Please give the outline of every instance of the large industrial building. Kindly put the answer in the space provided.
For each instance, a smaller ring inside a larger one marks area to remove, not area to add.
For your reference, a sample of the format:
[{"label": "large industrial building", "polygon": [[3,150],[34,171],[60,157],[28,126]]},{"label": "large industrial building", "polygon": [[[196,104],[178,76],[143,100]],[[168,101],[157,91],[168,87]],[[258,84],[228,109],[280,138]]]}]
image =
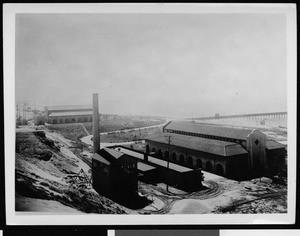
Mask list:
[{"label": "large industrial building", "polygon": [[74,123],[88,122],[92,122],[92,119],[93,109],[91,105],[72,105],[68,106],[46,106],[45,109],[45,119],[46,123],[53,124]]},{"label": "large industrial building", "polygon": [[269,138],[259,130],[255,129],[236,128],[213,125],[190,122],[178,122],[173,121],[168,123],[163,130],[163,134],[150,137],[145,140],[147,153],[155,153],[155,156],[162,159],[167,159],[175,163],[192,168],[198,168],[230,178],[237,179],[242,179],[261,176],[270,176],[277,175],[284,164],[286,152],[285,146]]}]

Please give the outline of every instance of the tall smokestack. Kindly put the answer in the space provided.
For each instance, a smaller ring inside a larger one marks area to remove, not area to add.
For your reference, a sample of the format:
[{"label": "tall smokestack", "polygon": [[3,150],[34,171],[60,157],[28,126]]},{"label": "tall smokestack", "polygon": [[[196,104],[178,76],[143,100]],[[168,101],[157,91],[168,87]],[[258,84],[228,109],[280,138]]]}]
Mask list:
[{"label": "tall smokestack", "polygon": [[95,153],[99,152],[100,148],[100,142],[99,125],[99,116],[98,99],[98,95],[99,94],[95,93],[93,95],[93,149],[94,153]]}]

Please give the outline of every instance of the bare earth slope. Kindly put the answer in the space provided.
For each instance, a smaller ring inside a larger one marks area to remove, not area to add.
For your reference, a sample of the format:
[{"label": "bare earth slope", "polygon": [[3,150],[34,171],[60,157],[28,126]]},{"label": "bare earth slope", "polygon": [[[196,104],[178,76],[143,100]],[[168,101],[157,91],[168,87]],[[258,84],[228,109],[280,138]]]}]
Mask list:
[{"label": "bare earth slope", "polygon": [[[16,155],[16,211],[52,211],[70,211],[70,207],[76,212],[114,214],[125,213],[123,207],[116,204],[107,198],[100,196],[92,189],[79,189],[67,182],[67,176],[77,174],[82,168],[90,178],[90,169],[88,165],[75,155],[72,152],[68,147],[61,142],[58,145],[46,137],[41,137],[31,132],[17,132],[17,143],[18,149]],[[45,201],[48,201],[47,205]]]}]

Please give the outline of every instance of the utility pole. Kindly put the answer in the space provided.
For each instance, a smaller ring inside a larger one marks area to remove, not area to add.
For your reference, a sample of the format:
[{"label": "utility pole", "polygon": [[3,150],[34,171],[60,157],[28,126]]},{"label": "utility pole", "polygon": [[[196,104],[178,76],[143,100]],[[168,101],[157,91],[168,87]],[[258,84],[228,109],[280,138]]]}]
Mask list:
[{"label": "utility pole", "polygon": [[167,184],[167,191],[169,191],[169,183],[168,185],[169,177],[169,169],[170,155],[170,148],[171,138],[169,134],[168,139],[168,150],[167,165],[167,182],[166,180]]},{"label": "utility pole", "polygon": [[23,119],[26,120],[27,110],[27,106],[28,104],[26,100],[24,103],[23,109],[24,115]]},{"label": "utility pole", "polygon": [[18,120],[19,117],[19,109],[18,105],[16,107],[17,113],[16,116]]}]

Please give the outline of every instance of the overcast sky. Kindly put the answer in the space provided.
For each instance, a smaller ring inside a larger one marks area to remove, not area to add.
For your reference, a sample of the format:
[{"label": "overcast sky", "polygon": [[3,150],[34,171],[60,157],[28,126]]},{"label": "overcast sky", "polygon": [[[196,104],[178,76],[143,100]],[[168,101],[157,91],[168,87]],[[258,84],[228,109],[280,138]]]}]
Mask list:
[{"label": "overcast sky", "polygon": [[16,100],[20,102],[25,100],[38,106],[45,105],[64,105],[91,104],[93,92],[99,93],[101,113],[171,116],[182,117],[209,116],[217,113],[221,115],[281,111],[287,111],[287,91],[286,22],[285,15],[276,14],[109,14],[18,14],[16,22]]}]

